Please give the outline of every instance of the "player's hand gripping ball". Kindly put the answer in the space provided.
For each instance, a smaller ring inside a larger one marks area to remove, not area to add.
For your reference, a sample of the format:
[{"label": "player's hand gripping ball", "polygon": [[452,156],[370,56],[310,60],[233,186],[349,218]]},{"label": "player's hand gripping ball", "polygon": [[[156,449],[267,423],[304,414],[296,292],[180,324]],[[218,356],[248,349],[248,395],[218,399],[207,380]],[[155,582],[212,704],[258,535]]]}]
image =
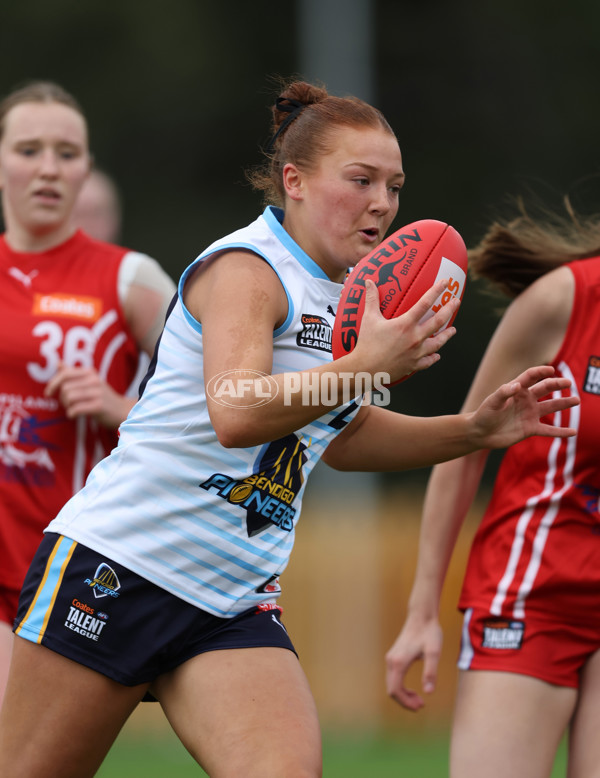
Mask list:
[{"label": "player's hand gripping ball", "polygon": [[[357,341],[365,303],[365,281],[370,278],[378,287],[381,313],[388,319],[395,318],[409,310],[437,280],[448,279],[448,287],[437,299],[422,320],[426,320],[454,297],[462,300],[467,274],[467,251],[463,239],[453,227],[441,221],[428,219],[414,222],[400,229],[387,238],[357,264],[346,279],[336,314],[332,337],[332,356],[336,359],[353,351]],[[452,324],[454,315],[445,326]]]}]

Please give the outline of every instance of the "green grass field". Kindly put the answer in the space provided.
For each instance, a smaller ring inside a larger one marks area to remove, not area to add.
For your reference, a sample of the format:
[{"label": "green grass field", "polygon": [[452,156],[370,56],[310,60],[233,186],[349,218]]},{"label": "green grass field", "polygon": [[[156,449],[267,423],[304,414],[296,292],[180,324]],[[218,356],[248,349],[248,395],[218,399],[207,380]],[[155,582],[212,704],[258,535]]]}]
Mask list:
[{"label": "green grass field", "polygon": [[[324,739],[324,777],[330,778],[447,778],[447,739],[445,735],[434,737],[401,737],[382,736],[362,738],[356,736],[326,735]],[[206,775],[195,763],[174,735],[165,732],[157,736],[155,732],[152,736],[122,734],[97,775],[101,778],[182,778],[200,777]],[[564,746],[559,753],[552,778],[560,778],[566,775]]]}]

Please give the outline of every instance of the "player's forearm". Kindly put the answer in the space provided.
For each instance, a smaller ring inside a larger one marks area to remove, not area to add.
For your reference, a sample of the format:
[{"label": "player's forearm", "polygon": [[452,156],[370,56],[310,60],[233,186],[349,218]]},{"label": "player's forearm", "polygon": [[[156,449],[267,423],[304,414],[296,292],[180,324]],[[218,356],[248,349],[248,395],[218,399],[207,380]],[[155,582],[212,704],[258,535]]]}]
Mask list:
[{"label": "player's forearm", "polygon": [[471,414],[463,414],[433,417],[411,417],[382,408],[370,406],[362,416],[360,423],[355,422],[327,448],[326,462],[336,469],[356,471],[398,471],[429,466],[470,453],[481,445],[483,440]]},{"label": "player's forearm", "polygon": [[296,431],[319,418],[330,411],[354,400],[361,401],[363,392],[370,390],[375,385],[370,373],[358,371],[354,368],[355,359],[352,354],[331,363],[324,364],[310,370],[269,375],[257,379],[255,371],[233,371],[225,383],[210,379],[206,385],[211,421],[221,443],[227,447],[246,447],[274,440]]},{"label": "player's forearm", "polygon": [[127,417],[131,409],[136,402],[136,398],[125,395],[114,393],[111,399],[110,405],[97,417],[102,424],[110,429],[117,429],[120,425]]},{"label": "player's forearm", "polygon": [[443,585],[457,539],[478,488],[488,452],[478,451],[468,456],[440,464],[434,467],[427,487],[421,524],[417,565],[413,586],[409,600],[409,611],[418,612],[423,616],[431,617],[437,614]]}]

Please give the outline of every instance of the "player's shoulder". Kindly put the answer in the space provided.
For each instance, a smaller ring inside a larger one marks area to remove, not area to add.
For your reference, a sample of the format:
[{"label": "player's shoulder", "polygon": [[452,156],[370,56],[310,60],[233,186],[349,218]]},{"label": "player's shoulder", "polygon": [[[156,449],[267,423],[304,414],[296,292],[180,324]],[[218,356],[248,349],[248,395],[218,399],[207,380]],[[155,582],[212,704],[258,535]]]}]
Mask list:
[{"label": "player's shoulder", "polygon": [[277,276],[272,265],[261,256],[250,248],[234,246],[209,257],[198,267],[206,277],[224,279],[227,284],[245,287],[249,284],[253,286],[268,286],[276,283]]},{"label": "player's shoulder", "polygon": [[531,356],[539,361],[543,355],[536,353],[540,343],[547,344],[553,356],[558,344],[562,341],[572,313],[575,296],[575,281],[569,267],[565,265],[546,273],[538,278],[513,300],[503,317],[499,330],[512,338],[512,342],[522,351],[529,346],[533,349]]},{"label": "player's shoulder", "polygon": [[86,255],[100,259],[103,258],[118,261],[131,250],[127,248],[116,244],[110,243],[93,238],[82,231],[79,231],[78,236],[79,242],[85,249]]},{"label": "player's shoulder", "polygon": [[516,298],[515,304],[523,308],[531,308],[536,315],[555,315],[566,310],[570,312],[573,302],[575,287],[575,277],[569,265],[565,264],[544,274],[537,279]]},{"label": "player's shoulder", "polygon": [[99,261],[111,262],[120,267],[120,274],[130,274],[132,278],[138,275],[150,274],[155,275],[163,270],[157,260],[145,253],[120,245],[101,241],[81,233],[87,244],[86,254]]}]

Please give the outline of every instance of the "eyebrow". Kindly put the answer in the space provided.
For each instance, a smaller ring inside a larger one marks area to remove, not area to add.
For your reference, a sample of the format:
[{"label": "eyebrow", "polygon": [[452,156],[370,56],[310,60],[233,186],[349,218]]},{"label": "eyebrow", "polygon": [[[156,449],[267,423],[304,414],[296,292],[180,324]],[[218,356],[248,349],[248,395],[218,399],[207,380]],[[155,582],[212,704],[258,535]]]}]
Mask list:
[{"label": "eyebrow", "polygon": [[[352,162],[348,163],[343,167],[359,166],[371,171],[377,172],[381,169],[365,162],[357,161]],[[402,180],[406,178],[404,171],[400,172],[402,173],[394,174],[392,177],[398,178]]]},{"label": "eyebrow", "polygon": [[[38,136],[33,136],[31,137],[26,137],[16,138],[14,142],[15,145],[28,144],[43,143],[43,139]],[[77,148],[82,148],[82,144],[78,141],[74,141],[65,139],[60,139],[52,145],[63,146],[67,146]]]}]

